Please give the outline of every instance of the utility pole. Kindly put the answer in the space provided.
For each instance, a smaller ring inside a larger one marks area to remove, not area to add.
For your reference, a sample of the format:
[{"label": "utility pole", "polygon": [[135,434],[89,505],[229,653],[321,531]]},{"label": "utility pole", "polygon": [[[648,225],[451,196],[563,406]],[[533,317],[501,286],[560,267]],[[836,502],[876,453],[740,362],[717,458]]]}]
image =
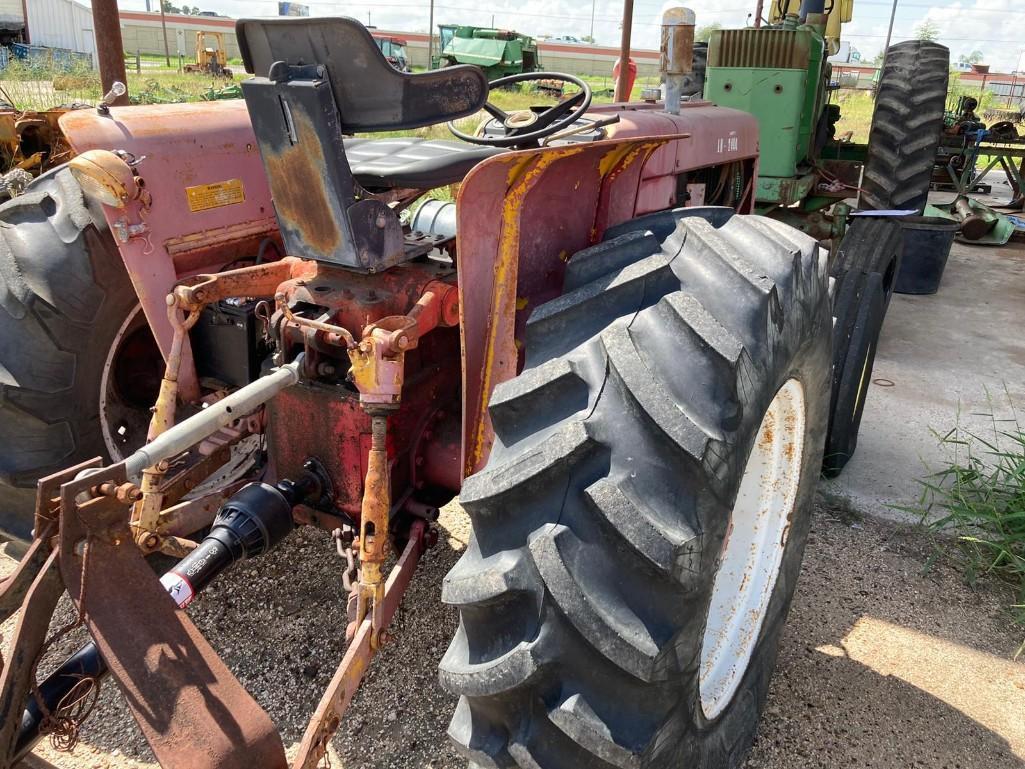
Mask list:
[{"label": "utility pole", "polygon": [[755,15],[754,27],[759,28],[762,24],[763,6],[764,0],[757,0]]},{"label": "utility pole", "polygon": [[429,37],[427,69],[431,69],[433,66],[434,55],[433,57],[434,41],[434,0],[430,0],[429,23],[429,28],[428,33]]},{"label": "utility pole", "polygon": [[25,43],[29,44],[31,41],[29,25],[29,18],[27,0],[22,0],[22,8],[24,24],[23,31],[23,38]]},{"label": "utility pole", "polygon": [[591,44],[594,44],[594,28],[595,14],[596,0],[592,0],[592,5],[590,21],[590,30],[589,35]]},{"label": "utility pole", "polygon": [[629,74],[629,62],[631,50],[632,20],[634,4],[633,0],[624,0],[624,6],[622,24],[622,31],[620,51],[620,71],[615,90],[614,101],[619,102],[629,101],[630,96],[628,92]]},{"label": "utility pole", "polygon": [[165,51],[165,62],[168,69],[170,68],[169,46],[167,39],[167,33],[165,12],[164,8],[165,0],[158,0],[160,6],[161,22],[162,34]]},{"label": "utility pole", "polygon": [[887,52],[890,45],[898,2],[898,0],[893,0],[886,40],[883,52],[883,56],[880,65],[880,77],[886,63]]},{"label": "utility pole", "polygon": [[[127,83],[123,46],[117,0],[91,0],[98,63],[103,91],[109,93],[115,81]],[[127,105],[129,101],[127,92],[113,100],[114,105]]]}]

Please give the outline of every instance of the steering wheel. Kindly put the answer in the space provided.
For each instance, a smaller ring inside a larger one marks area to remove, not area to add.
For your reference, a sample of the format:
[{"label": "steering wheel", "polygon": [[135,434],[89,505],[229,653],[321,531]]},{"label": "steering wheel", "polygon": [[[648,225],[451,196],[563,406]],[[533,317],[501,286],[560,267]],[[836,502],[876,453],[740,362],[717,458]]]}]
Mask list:
[{"label": "steering wheel", "polygon": [[484,110],[502,127],[504,132],[503,136],[480,136],[467,134],[459,130],[453,121],[448,122],[447,127],[454,136],[464,141],[478,145],[504,147],[531,146],[539,140],[554,134],[570,126],[585,114],[591,103],[592,92],[588,84],[579,78],[567,74],[548,72],[531,72],[511,75],[489,82],[489,90],[518,83],[545,80],[553,80],[577,86],[579,91],[557,104],[537,112],[531,109],[506,112],[490,102],[484,103]]}]

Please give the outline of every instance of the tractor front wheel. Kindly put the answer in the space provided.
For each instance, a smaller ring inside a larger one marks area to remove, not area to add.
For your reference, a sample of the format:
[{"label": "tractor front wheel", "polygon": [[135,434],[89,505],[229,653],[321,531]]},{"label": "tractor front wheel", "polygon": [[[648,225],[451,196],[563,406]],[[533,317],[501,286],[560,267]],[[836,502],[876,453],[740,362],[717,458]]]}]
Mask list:
[{"label": "tractor front wheel", "polygon": [[161,357],[139,307],[119,253],[101,212],[92,207],[67,169],[61,167],[39,178],[20,196],[0,206],[0,320],[0,490],[0,536],[27,541],[31,532],[36,479],[89,458],[120,459],[123,451],[144,443],[150,405],[154,402],[162,371]]},{"label": "tractor front wheel", "polygon": [[700,766],[719,769],[739,766],[753,739],[805,545],[829,410],[831,317],[825,253],[806,235],[767,218],[734,215],[717,227],[701,217],[679,218],[670,234],[643,219],[569,260],[564,295],[536,309],[528,324],[524,371],[495,389],[489,411],[497,439],[486,468],[466,480],[460,497],[474,528],[466,552],[444,581],[443,600],[459,608],[460,627],[441,664],[441,681],[459,699],[449,734],[473,765],[551,769]]}]

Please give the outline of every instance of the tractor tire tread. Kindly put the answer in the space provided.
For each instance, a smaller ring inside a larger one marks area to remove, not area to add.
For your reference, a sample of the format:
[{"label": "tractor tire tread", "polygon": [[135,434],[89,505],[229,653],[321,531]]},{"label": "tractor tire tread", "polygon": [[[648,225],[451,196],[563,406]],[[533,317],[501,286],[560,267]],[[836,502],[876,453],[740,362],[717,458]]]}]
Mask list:
[{"label": "tractor tire tread", "polygon": [[[652,237],[654,227],[622,231],[568,260],[566,293],[535,309],[527,323],[526,361],[521,375],[496,387],[490,408],[496,438],[487,467],[466,480],[461,498],[474,529],[465,553],[444,581],[443,600],[459,609],[460,626],[440,665],[440,682],[460,699],[448,733],[470,764],[489,767],[630,769],[667,764],[672,747],[657,739],[680,697],[678,678],[697,664],[679,645],[693,630],[703,591],[709,589],[710,535],[727,512],[745,461],[736,445],[752,434],[753,409],[765,410],[767,380],[775,381],[798,348],[815,375],[806,384],[816,403],[816,437],[808,458],[818,475],[829,385],[828,339],[830,320],[826,257],[813,240],[774,221],[753,217],[722,218],[721,227],[694,215],[678,218],[671,234]],[[753,736],[746,725],[735,741],[739,757]],[[791,591],[796,573],[779,575],[778,591]],[[687,477],[678,497],[669,491]]]},{"label": "tractor tire tread", "polygon": [[949,74],[949,50],[935,42],[914,40],[890,45],[879,83],[862,183],[861,204],[862,209],[911,209],[920,214],[926,205],[933,165],[942,127]]}]

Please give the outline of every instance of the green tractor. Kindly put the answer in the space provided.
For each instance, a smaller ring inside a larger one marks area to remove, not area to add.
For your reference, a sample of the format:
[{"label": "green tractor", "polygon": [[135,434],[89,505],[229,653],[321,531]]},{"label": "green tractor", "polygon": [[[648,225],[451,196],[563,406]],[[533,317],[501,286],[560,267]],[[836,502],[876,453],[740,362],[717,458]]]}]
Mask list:
[{"label": "green tractor", "polygon": [[[837,475],[854,452],[883,318],[896,282],[903,242],[901,225],[890,217],[851,217],[850,199],[857,198],[858,209],[924,212],[937,148],[942,133],[949,72],[949,49],[937,43],[917,40],[898,43],[888,48],[876,90],[875,107],[867,145],[837,139],[836,126],[842,113],[830,96],[839,85],[827,58],[839,50],[841,26],[853,18],[854,0],[776,0],[772,5],[767,26],[714,31],[709,42],[703,97],[719,106],[743,110],[758,117],[760,157],[755,189],[756,212],[782,220],[829,244],[834,285],[834,365],[833,400],[824,471],[827,476]],[[735,137],[717,139],[725,151]]]},{"label": "green tractor", "polygon": [[929,41],[907,41],[890,47],[881,73],[869,144],[856,144],[835,139],[835,127],[841,116],[839,105],[831,103],[832,73],[828,57],[838,50],[841,26],[852,19],[854,0],[789,0],[774,2],[768,26],[715,31],[710,39],[704,96],[715,104],[740,109],[758,116],[760,127],[760,165],[755,199],[761,212],[770,212],[821,239],[842,237],[847,209],[828,213],[835,203],[860,195],[861,209],[914,209],[920,214],[925,205],[933,161],[942,128],[950,55],[946,47]]},{"label": "green tractor", "polygon": [[432,69],[460,64],[470,64],[478,66],[483,70],[489,81],[515,74],[535,72],[542,70],[536,41],[532,38],[514,31],[459,25],[439,25],[440,41],[440,52],[432,62]]}]

